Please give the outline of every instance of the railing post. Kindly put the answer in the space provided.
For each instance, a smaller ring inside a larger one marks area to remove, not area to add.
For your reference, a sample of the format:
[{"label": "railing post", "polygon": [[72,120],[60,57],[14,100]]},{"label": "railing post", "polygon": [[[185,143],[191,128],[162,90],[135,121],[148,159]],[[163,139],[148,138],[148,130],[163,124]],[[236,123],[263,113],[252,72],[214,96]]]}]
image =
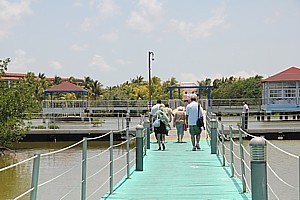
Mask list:
[{"label": "railing post", "polygon": [[246,192],[246,188],[245,175],[245,171],[244,156],[243,142],[242,131],[240,127],[238,127],[239,131],[239,138],[240,154],[241,170],[242,175],[242,179],[241,182],[242,180],[243,189],[243,193]]},{"label": "railing post", "polygon": [[116,130],[120,130],[120,113],[118,111],[117,118],[117,123],[118,129]]},{"label": "railing post", "polygon": [[138,125],[136,128],[136,171],[143,171],[143,148],[144,130],[143,132],[144,127],[142,125]]},{"label": "railing post", "polygon": [[81,196],[81,200],[86,200],[86,175],[87,159],[87,139],[85,136],[83,139],[82,157],[82,181]]},{"label": "railing post", "polygon": [[35,154],[36,157],[34,158],[33,167],[32,177],[31,188],[34,188],[32,192],[31,190],[30,196],[30,200],[36,200],[37,198],[38,182],[39,173],[40,159],[40,154]]},{"label": "railing post", "polygon": [[245,112],[242,112],[241,115],[241,127],[244,131],[245,129]]},{"label": "railing post", "polygon": [[[127,157],[126,155],[127,163],[127,179],[131,178],[130,177],[130,147],[129,132],[129,123],[126,123],[126,141],[127,139],[126,145]],[[127,118],[126,116],[126,120],[127,122]],[[127,113],[128,115],[130,114],[128,113]]]},{"label": "railing post", "polygon": [[299,189],[298,187],[298,199],[300,199],[300,156],[298,156],[298,183],[299,181],[298,185]]},{"label": "railing post", "polygon": [[222,124],[221,127],[222,130],[221,131],[222,135],[221,133],[222,143],[222,165],[224,168],[225,164],[225,140],[224,133],[225,135],[224,128],[224,124]]},{"label": "railing post", "polygon": [[248,117],[249,113],[247,112],[242,112],[241,117],[241,127],[243,130],[247,130],[248,128],[248,123],[249,115]]},{"label": "railing post", "polygon": [[126,127],[129,127],[130,125],[130,120],[131,122],[130,118],[130,114],[128,111],[126,114]]},{"label": "railing post", "polygon": [[113,193],[114,179],[114,171],[113,173],[114,169],[113,171],[114,167],[113,158],[113,131],[111,131],[110,134],[110,192],[108,193],[112,194]]},{"label": "railing post", "polygon": [[216,116],[217,115],[213,114],[211,116],[211,142],[210,140],[211,144],[211,154],[217,154],[217,136],[218,138],[217,129],[217,123]]},{"label": "railing post", "polygon": [[266,143],[264,139],[260,137],[256,137],[252,139],[251,140],[249,144],[250,146],[251,158],[251,181],[252,195],[252,199],[266,200],[268,199],[267,186],[267,175],[266,154]]},{"label": "railing post", "polygon": [[146,139],[147,137],[146,142],[147,149],[150,149],[150,123],[149,119],[145,118],[144,122],[144,126],[146,129]]},{"label": "railing post", "polygon": [[232,125],[230,125],[229,128],[230,145],[230,163],[231,173],[231,177],[234,177],[234,166],[233,151],[233,136],[232,129]]}]

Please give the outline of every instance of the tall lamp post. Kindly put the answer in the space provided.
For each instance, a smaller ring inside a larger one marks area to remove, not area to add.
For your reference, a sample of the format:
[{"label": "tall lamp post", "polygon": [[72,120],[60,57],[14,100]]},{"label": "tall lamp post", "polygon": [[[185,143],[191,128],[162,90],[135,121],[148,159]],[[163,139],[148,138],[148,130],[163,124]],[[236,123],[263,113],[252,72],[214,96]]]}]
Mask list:
[{"label": "tall lamp post", "polygon": [[154,52],[149,51],[148,54],[148,62],[149,78],[149,101],[148,108],[149,106],[149,111],[151,111],[152,103],[152,97],[151,82],[152,82],[151,79],[151,61],[154,61]]}]

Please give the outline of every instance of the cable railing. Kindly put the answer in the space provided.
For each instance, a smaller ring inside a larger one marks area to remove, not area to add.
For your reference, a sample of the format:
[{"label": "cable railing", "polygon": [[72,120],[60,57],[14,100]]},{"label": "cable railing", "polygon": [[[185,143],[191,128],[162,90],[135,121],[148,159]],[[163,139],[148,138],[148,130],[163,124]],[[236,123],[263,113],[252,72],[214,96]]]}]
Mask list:
[{"label": "cable railing", "polygon": [[[291,197],[290,199],[295,199],[299,198],[299,175],[297,176],[299,170],[300,162],[299,156],[293,154],[282,149],[266,139],[262,137],[253,136],[238,126],[235,128],[231,125],[227,125],[217,119],[214,113],[207,113],[206,118],[206,127],[212,147],[213,136],[213,131],[217,133],[217,143],[216,147],[217,151],[216,153],[221,159],[221,165],[230,167],[230,177],[238,177],[242,183],[242,191],[252,193],[252,197],[254,194],[253,190],[257,191],[257,186],[252,186],[258,184],[256,181],[257,176],[253,175],[258,170],[257,164],[254,164],[257,157],[253,156],[260,156],[265,159],[266,195],[271,199],[286,199],[286,195],[288,192]],[[265,154],[257,151],[262,147],[253,146],[253,140],[249,141],[243,139],[245,138],[255,138],[265,142]],[[290,164],[287,168],[285,161]],[[232,134],[238,132],[238,136]],[[278,157],[282,162],[278,163]],[[248,146],[244,144],[248,142]],[[213,128],[217,129],[214,131]]]},{"label": "cable railing", "polygon": [[[51,194],[51,199],[78,199],[79,195],[83,199],[92,199],[99,198],[106,193],[112,193],[116,184],[123,178],[128,179],[134,168],[133,167],[137,160],[136,158],[137,150],[137,136],[130,136],[129,129],[136,128],[137,131],[142,129],[143,139],[142,155],[145,156],[147,147],[147,137],[149,137],[149,129],[136,125],[130,128],[127,122],[127,128],[117,131],[110,131],[102,135],[95,137],[85,137],[81,140],[75,143],[60,149],[53,151],[44,153],[36,154],[32,157],[6,167],[0,168],[0,173],[28,162],[33,162],[31,184],[27,189],[14,197],[9,198],[12,199],[20,199],[24,198],[31,199],[47,199],[47,197],[42,195],[50,195],[51,191],[56,194]],[[73,149],[81,149],[82,153],[78,155],[76,160],[69,164],[66,156],[66,162],[64,166],[49,166],[45,168],[45,164],[44,163],[58,156],[62,156],[67,154],[61,154],[69,151],[73,152]],[[102,149],[90,152],[88,147],[90,142],[96,142],[109,135],[109,147]],[[113,140],[116,134],[126,134],[126,140],[118,142]],[[71,179],[75,180],[77,181],[67,181]],[[47,192],[37,192],[42,190]],[[64,188],[60,188],[61,184]],[[119,153],[122,148],[123,150]],[[49,176],[49,171],[51,172]]]}]

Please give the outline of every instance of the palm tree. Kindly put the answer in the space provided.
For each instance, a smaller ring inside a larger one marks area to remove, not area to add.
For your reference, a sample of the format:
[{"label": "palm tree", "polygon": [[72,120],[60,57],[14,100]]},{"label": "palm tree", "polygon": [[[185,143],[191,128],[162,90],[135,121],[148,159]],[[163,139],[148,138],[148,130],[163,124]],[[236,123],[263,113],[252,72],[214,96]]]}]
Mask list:
[{"label": "palm tree", "polygon": [[62,82],[62,78],[56,75],[55,74],[54,81],[54,85],[57,85],[61,83]]},{"label": "palm tree", "polygon": [[93,83],[93,79],[92,79],[88,76],[89,77],[84,77],[84,89],[89,90],[91,90]]},{"label": "palm tree", "polygon": [[102,91],[102,89],[103,85],[97,80],[95,81],[93,81],[91,90],[93,95],[94,95],[94,100],[96,100],[96,96],[99,95],[101,95]]}]

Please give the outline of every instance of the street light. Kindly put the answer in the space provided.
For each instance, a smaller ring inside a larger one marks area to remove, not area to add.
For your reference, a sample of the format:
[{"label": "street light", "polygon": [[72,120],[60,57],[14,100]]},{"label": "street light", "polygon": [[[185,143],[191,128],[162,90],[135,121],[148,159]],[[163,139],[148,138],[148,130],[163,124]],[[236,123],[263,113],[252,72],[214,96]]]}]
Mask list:
[{"label": "street light", "polygon": [[154,52],[149,51],[148,54],[148,62],[149,78],[149,106],[148,104],[149,108],[149,112],[151,110],[152,104],[152,97],[151,82],[151,61],[154,61]]}]

